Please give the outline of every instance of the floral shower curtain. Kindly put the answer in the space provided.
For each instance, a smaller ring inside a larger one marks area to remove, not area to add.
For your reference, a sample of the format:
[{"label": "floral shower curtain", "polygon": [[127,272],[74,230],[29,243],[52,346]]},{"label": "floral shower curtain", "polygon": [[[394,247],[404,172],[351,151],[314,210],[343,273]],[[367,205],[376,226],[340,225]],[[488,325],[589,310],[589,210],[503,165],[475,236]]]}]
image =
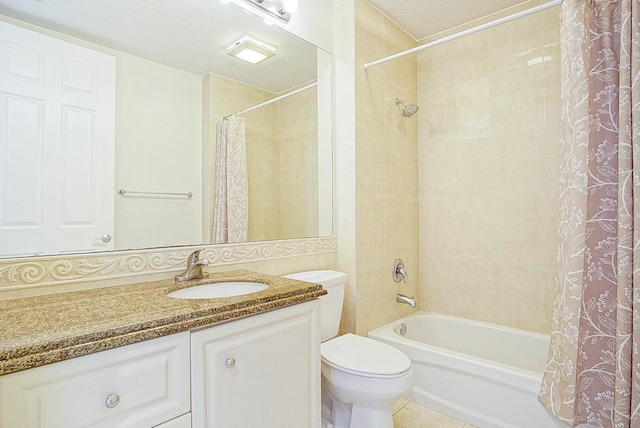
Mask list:
[{"label": "floral shower curtain", "polygon": [[555,301],[550,350],[539,399],[546,408],[572,427],[584,424],[600,427],[640,427],[640,305],[639,258],[640,234],[640,174],[640,115],[640,0],[564,0],[561,20],[562,74],[563,155],[561,169],[561,207],[560,244],[558,250],[558,294]]},{"label": "floral shower curtain", "polygon": [[216,172],[214,214],[212,236],[212,243],[229,243],[246,242],[248,233],[248,195],[247,160],[244,116],[231,116],[222,120],[217,126]]}]

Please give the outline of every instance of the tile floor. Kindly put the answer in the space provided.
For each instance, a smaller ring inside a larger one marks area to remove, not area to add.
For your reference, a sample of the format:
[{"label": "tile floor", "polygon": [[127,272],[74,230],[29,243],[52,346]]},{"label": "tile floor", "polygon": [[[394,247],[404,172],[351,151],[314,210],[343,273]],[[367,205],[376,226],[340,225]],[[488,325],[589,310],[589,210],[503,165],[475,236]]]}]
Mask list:
[{"label": "tile floor", "polygon": [[396,428],[476,428],[471,425],[442,414],[436,412],[403,399],[401,399],[393,405],[394,424]]}]

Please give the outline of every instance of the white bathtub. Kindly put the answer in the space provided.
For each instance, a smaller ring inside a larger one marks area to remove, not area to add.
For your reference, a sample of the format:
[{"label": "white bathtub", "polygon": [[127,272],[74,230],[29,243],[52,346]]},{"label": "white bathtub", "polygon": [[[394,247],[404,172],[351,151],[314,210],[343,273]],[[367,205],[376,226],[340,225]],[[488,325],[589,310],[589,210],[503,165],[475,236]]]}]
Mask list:
[{"label": "white bathtub", "polygon": [[[399,349],[409,356],[413,364],[414,386],[407,398],[416,403],[482,428],[545,428],[566,427],[546,411],[537,401],[537,397],[548,352],[549,336],[542,334],[459,318],[430,313],[421,311],[369,332],[369,337],[385,342]],[[408,328],[404,336],[399,333],[402,323]]]}]

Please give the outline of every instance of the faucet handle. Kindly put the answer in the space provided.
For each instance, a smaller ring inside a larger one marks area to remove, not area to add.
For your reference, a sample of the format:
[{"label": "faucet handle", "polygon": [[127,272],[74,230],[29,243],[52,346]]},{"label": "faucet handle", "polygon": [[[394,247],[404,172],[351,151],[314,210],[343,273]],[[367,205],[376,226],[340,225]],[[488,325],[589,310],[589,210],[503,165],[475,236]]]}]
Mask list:
[{"label": "faucet handle", "polygon": [[188,264],[193,264],[200,260],[199,259],[200,252],[204,250],[203,248],[196,250],[189,255],[187,261]]}]

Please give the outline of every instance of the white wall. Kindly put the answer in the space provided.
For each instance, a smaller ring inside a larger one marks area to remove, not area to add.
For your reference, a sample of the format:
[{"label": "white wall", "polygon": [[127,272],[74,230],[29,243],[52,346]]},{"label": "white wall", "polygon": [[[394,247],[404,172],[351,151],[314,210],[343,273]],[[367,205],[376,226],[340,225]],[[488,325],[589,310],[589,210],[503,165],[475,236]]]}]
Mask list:
[{"label": "white wall", "polygon": [[192,192],[194,196],[190,199],[183,197],[160,197],[116,196],[115,249],[138,248],[185,244],[202,242],[201,235],[201,185],[202,79],[198,76],[128,55],[124,55],[117,59],[116,109],[116,189],[167,192]]}]

